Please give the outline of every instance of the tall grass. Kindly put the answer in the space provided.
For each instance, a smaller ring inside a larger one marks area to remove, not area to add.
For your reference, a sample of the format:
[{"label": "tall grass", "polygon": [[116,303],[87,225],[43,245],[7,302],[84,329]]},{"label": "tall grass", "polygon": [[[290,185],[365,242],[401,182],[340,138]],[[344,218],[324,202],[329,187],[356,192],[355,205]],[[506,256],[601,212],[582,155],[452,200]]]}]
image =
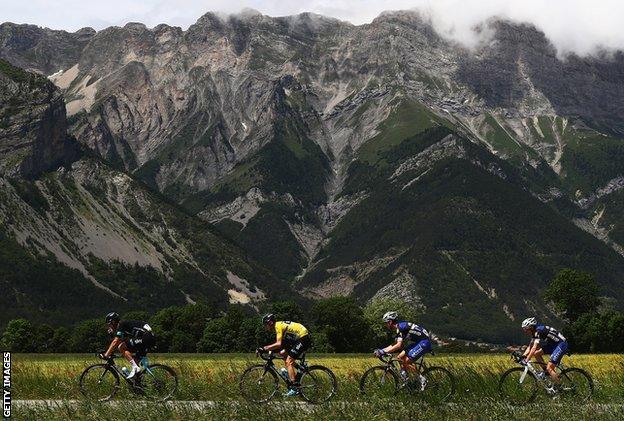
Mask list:
[{"label": "tall grass", "polygon": [[[595,383],[595,393],[591,405],[578,405],[568,402],[558,402],[541,393],[536,404],[522,408],[513,408],[502,402],[498,394],[498,381],[502,372],[515,365],[506,355],[463,354],[436,356],[427,359],[428,365],[442,365],[455,375],[457,388],[451,405],[430,408],[417,403],[411,395],[403,395],[391,400],[372,401],[361,397],[358,390],[359,379],[366,369],[379,363],[374,357],[366,355],[309,355],[310,363],[325,365],[333,370],[339,381],[339,393],[330,404],[317,407],[282,404],[286,400],[279,398],[272,404],[261,406],[248,404],[241,399],[238,387],[238,378],[246,366],[261,362],[252,355],[230,354],[164,354],[151,356],[152,361],[171,365],[179,373],[180,385],[176,400],[189,400],[214,401],[214,406],[200,410],[196,408],[143,403],[123,386],[113,406],[84,403],[56,408],[20,408],[16,416],[26,419],[108,419],[122,417],[128,419],[212,419],[235,416],[244,419],[285,418],[291,412],[300,419],[405,419],[416,411],[421,415],[436,418],[496,419],[525,418],[533,414],[542,418],[552,409],[560,415],[567,414],[576,418],[600,417],[624,419],[624,365],[620,355],[575,355],[564,359],[565,365],[583,368],[591,374]],[[82,399],[78,389],[78,378],[85,366],[99,362],[89,355],[15,355],[13,370],[13,399]],[[131,405],[125,399],[135,400]]]}]

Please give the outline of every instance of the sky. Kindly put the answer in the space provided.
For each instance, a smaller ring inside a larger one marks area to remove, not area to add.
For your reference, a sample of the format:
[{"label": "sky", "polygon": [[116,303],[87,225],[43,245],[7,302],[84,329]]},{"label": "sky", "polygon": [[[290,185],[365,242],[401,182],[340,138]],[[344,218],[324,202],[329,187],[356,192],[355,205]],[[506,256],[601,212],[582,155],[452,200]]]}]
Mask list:
[{"label": "sky", "polygon": [[472,28],[492,17],[506,18],[514,21],[532,23],[544,32],[562,55],[572,52],[581,55],[593,54],[600,50],[624,50],[624,1],[620,0],[306,0],[105,0],[95,1],[83,0],[0,0],[0,22],[30,23],[55,29],[74,31],[82,27],[89,26],[99,30],[112,25],[123,25],[128,22],[142,22],[151,27],[161,23],[179,26],[185,29],[202,15],[209,11],[227,14],[237,13],[246,8],[251,8],[271,16],[291,15],[307,11],[333,17],[356,24],[368,23],[385,10],[417,9],[430,20],[441,34],[469,46],[473,46],[482,40]]}]

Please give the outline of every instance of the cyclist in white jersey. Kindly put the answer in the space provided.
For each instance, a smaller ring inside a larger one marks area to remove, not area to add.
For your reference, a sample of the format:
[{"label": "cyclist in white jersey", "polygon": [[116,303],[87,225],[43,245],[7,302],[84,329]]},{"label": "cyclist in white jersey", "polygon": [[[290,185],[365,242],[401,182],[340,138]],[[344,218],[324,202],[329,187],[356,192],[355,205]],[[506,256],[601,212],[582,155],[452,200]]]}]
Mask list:
[{"label": "cyclist in white jersey", "polygon": [[[560,379],[555,369],[568,350],[569,346],[565,337],[557,330],[549,326],[538,324],[535,317],[525,319],[522,323],[522,328],[526,333],[532,337],[531,341],[528,346],[523,355],[525,362],[530,361],[533,357],[542,367],[546,366],[546,372],[549,374],[555,385],[560,385]],[[544,361],[543,354],[550,354],[550,359],[547,365]]]}]

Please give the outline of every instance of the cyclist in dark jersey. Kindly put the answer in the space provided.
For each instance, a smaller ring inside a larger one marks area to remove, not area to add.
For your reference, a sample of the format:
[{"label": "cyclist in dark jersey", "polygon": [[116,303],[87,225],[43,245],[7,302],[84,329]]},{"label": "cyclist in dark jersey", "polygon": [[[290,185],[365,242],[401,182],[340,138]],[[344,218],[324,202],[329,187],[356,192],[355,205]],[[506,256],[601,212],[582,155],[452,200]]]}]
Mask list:
[{"label": "cyclist in dark jersey", "polygon": [[[526,333],[532,337],[531,341],[528,346],[523,355],[525,361],[530,361],[533,357],[542,367],[546,366],[546,371],[550,376],[556,386],[561,382],[555,369],[568,350],[568,343],[565,337],[557,330],[549,326],[538,324],[535,317],[525,319],[522,323],[522,328]],[[543,354],[550,354],[550,359],[548,364],[544,363]]]},{"label": "cyclist in dark jersey", "polygon": [[373,352],[378,357],[388,353],[401,351],[397,357],[401,362],[402,367],[401,374],[404,381],[408,381],[408,371],[417,374],[420,380],[423,390],[426,384],[426,379],[418,372],[418,368],[413,363],[424,355],[432,350],[432,346],[429,333],[427,330],[417,324],[405,321],[400,321],[397,312],[392,311],[385,313],[382,319],[388,328],[397,332],[396,342],[382,349],[377,349]]},{"label": "cyclist in dark jersey", "polygon": [[109,333],[114,337],[106,352],[100,356],[106,360],[117,348],[131,365],[131,370],[127,376],[129,378],[134,377],[141,369],[137,363],[144,357],[154,344],[154,338],[151,328],[147,322],[135,320],[120,320],[119,314],[113,312],[106,315],[106,322]]}]

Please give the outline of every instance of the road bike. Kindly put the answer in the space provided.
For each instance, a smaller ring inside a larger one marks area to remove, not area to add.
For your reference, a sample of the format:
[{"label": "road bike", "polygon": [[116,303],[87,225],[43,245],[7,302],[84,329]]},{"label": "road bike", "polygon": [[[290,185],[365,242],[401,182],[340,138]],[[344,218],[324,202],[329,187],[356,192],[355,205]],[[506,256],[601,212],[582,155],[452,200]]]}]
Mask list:
[{"label": "road bike", "polygon": [[561,381],[558,386],[553,383],[548,373],[545,372],[545,364],[540,368],[536,367],[541,364],[534,362],[525,362],[523,355],[520,351],[514,351],[511,356],[513,360],[522,366],[512,368],[503,373],[499,382],[499,391],[501,396],[513,404],[520,405],[532,402],[536,397],[540,386],[550,396],[573,400],[579,404],[588,401],[592,396],[594,387],[592,378],[586,371],[573,367],[567,368],[561,363],[555,368]]},{"label": "road bike", "polygon": [[102,363],[92,365],[86,368],[82,373],[79,380],[80,391],[86,398],[99,401],[110,401],[120,389],[120,378],[124,379],[129,389],[134,393],[152,400],[161,402],[170,399],[178,389],[178,378],[176,372],[170,367],[160,364],[150,364],[147,357],[143,357],[140,362],[142,370],[132,378],[128,379],[125,374],[114,361],[120,355],[111,355]]},{"label": "road bike", "polygon": [[305,354],[294,364],[297,374],[297,381],[294,385],[287,375],[282,375],[277,369],[273,360],[280,357],[272,352],[266,352],[258,355],[266,363],[249,366],[243,373],[239,382],[239,387],[242,395],[246,400],[256,403],[266,403],[278,395],[280,380],[284,382],[287,388],[295,388],[305,401],[315,404],[327,402],[337,393],[337,381],[333,372],[326,367],[319,365],[308,365]]},{"label": "road bike", "polygon": [[450,399],[455,391],[455,380],[451,372],[440,366],[427,366],[424,361],[424,355],[413,363],[417,368],[419,375],[411,374],[406,378],[402,378],[400,361],[389,354],[378,356],[383,365],[371,367],[362,376],[359,386],[360,393],[368,397],[389,397],[394,396],[403,391],[413,394],[417,394],[427,402],[434,405],[442,403]]}]

